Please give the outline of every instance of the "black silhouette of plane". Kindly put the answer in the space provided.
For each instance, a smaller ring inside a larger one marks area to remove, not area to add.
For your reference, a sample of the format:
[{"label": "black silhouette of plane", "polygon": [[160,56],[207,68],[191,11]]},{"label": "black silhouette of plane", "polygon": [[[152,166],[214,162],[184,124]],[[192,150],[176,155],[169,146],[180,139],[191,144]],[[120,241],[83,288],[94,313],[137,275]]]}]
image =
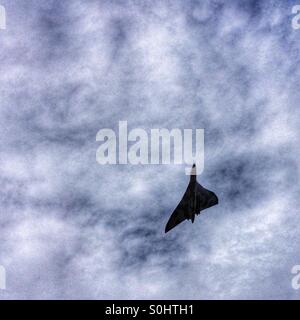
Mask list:
[{"label": "black silhouette of plane", "polygon": [[182,199],[172,214],[165,228],[165,234],[182,222],[187,219],[192,221],[193,224],[195,218],[195,214],[199,215],[201,212],[203,210],[218,204],[218,199],[214,192],[208,190],[203,187],[197,182],[196,177],[196,166],[194,163],[192,170],[189,184],[185,193]]}]

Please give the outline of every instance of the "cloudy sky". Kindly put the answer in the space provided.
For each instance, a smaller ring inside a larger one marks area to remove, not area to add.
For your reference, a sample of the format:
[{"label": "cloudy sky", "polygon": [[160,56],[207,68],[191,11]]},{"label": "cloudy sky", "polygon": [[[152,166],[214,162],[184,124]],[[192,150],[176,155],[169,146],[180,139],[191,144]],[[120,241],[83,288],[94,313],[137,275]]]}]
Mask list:
[{"label": "cloudy sky", "polygon": [[[300,31],[291,27],[293,1],[209,1],[171,0],[167,1],[41,0],[1,0],[0,4],[6,8],[7,28],[0,31],[0,262],[7,270],[7,289],[0,292],[1,299],[259,299],[299,299],[300,293],[292,288],[292,267],[300,262],[299,113],[300,91]],[[129,128],[201,128],[205,130],[205,170],[198,178],[201,184],[219,195],[219,205],[205,211],[193,223],[185,222],[166,235],[163,228],[186,188],[188,181],[183,165],[129,165],[101,166],[96,161],[96,133],[103,128],[117,129],[119,120],[127,120]]]}]

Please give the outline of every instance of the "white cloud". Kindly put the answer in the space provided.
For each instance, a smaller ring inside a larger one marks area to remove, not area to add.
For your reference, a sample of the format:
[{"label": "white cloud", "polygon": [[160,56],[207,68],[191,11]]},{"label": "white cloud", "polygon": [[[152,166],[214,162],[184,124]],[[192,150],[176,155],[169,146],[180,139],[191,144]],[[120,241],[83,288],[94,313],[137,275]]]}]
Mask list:
[{"label": "white cloud", "polygon": [[[11,4],[10,26],[0,38],[3,71],[0,76],[2,94],[0,111],[1,237],[0,264],[5,266],[8,274],[8,291],[0,293],[6,298],[218,298],[295,298],[295,293],[290,286],[289,275],[291,266],[299,263],[298,243],[300,236],[295,225],[299,224],[297,186],[299,175],[298,82],[299,64],[295,54],[299,49],[297,35],[284,26],[287,7],[262,5],[262,10],[240,7],[238,3],[206,2],[199,4],[176,0],[172,6],[162,2],[149,5],[93,1],[62,3],[57,7],[46,1],[37,4],[29,1],[19,6]],[[98,130],[105,127],[116,129],[120,120],[127,120],[130,128],[205,128],[205,171],[198,181],[218,194],[221,203],[197,217],[195,224],[184,223],[167,235],[163,233],[164,225],[188,185],[183,166],[99,166],[95,159],[97,145],[95,138]]]}]

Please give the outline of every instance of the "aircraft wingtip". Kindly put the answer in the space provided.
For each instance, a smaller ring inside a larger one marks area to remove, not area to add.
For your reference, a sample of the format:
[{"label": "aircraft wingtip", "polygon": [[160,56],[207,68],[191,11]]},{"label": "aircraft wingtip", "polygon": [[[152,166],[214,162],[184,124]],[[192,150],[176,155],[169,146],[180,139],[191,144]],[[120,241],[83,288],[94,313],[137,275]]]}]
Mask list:
[{"label": "aircraft wingtip", "polygon": [[169,232],[172,228],[170,226],[166,225],[165,229],[165,233]]}]

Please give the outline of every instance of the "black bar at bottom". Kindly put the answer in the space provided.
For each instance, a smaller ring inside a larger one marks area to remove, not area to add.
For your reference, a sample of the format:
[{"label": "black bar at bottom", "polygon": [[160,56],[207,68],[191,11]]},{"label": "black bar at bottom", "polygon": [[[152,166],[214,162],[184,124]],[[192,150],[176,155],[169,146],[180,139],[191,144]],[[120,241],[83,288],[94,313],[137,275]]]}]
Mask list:
[{"label": "black bar at bottom", "polygon": [[30,301],[0,301],[0,308],[2,312],[7,311],[10,316],[13,316],[15,312],[19,313],[21,311],[22,316],[28,315],[32,318],[46,315],[48,318],[53,319],[63,315],[70,316],[76,316],[77,319],[140,319],[151,318],[155,319],[159,318],[163,319],[177,316],[181,319],[191,319],[210,318],[214,316],[222,317],[226,316],[235,317],[240,320],[246,317],[270,316],[274,312],[277,316],[286,315],[286,311],[299,310],[299,301],[253,301],[249,300],[237,301],[216,301],[210,300],[206,301],[190,300],[103,300],[90,300],[46,301]]}]

